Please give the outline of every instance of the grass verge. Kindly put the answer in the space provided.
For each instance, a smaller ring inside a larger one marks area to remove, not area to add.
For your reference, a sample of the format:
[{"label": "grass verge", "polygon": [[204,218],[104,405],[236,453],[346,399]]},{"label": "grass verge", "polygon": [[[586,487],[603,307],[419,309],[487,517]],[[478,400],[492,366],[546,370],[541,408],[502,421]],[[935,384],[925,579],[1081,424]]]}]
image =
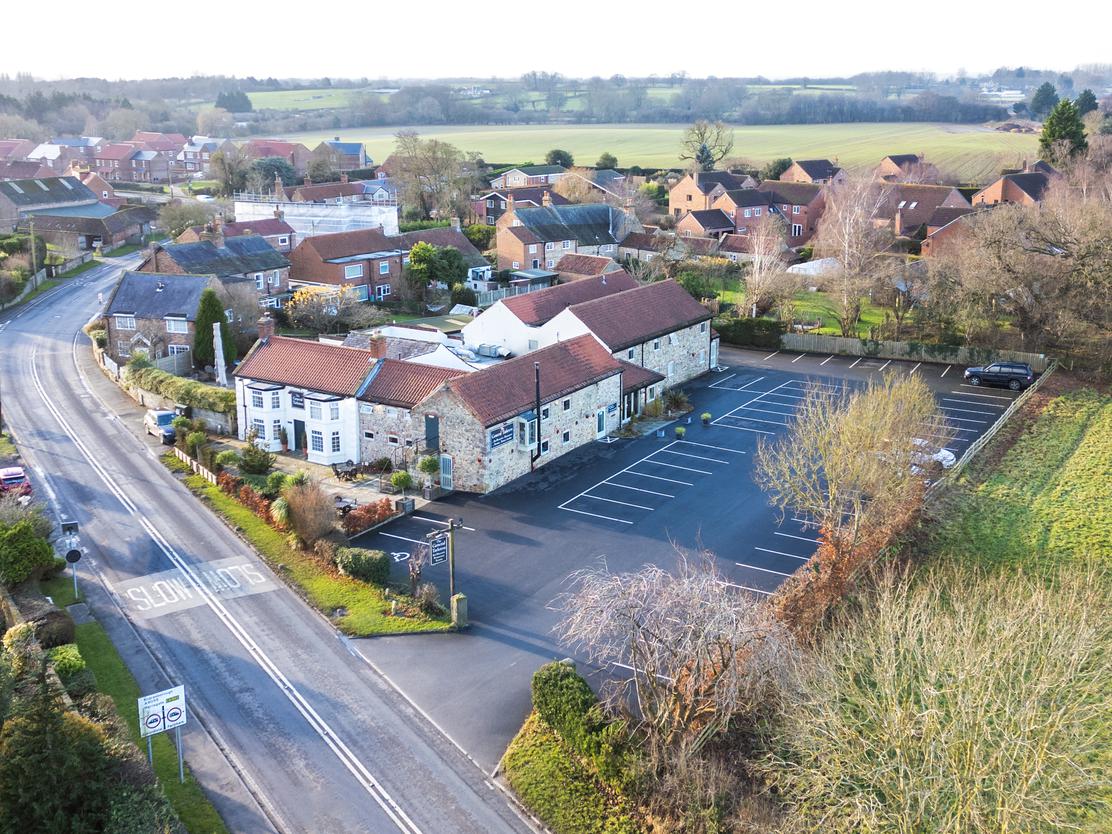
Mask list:
[{"label": "grass verge", "polygon": [[[139,735],[137,700],[141,693],[139,686],[119,655],[104,629],[98,623],[90,622],[76,626],[76,642],[82,656],[95,676],[98,690],[112,698],[117,710],[131,732],[133,741],[141,748],[146,747]],[[153,738],[154,769],[165,794],[190,834],[227,834],[228,830],[214,807],[204,794],[201,787],[187,767],[184,784],[179,782],[177,754],[168,734],[162,733]]]},{"label": "grass verge", "polygon": [[57,274],[56,277],[60,279],[68,279],[100,266],[100,262],[95,259],[91,259],[65,272]]},{"label": "grass verge", "polygon": [[528,718],[508,748],[502,762],[502,770],[509,784],[525,805],[555,834],[632,834],[643,831],[626,800],[603,791],[593,773],[568,751],[557,734],[534,712]]},{"label": "grass verge", "polygon": [[342,575],[326,566],[314,556],[289,547],[283,535],[260,519],[245,507],[200,477],[190,475],[183,480],[187,487],[211,507],[242,534],[268,563],[315,608],[325,614],[345,634],[362,637],[385,634],[451,629],[448,617],[431,618],[419,613],[403,616],[390,616],[390,604],[381,588]]},{"label": "grass verge", "polygon": [[14,444],[6,432],[0,435],[0,460],[13,459],[18,458],[18,452]]}]

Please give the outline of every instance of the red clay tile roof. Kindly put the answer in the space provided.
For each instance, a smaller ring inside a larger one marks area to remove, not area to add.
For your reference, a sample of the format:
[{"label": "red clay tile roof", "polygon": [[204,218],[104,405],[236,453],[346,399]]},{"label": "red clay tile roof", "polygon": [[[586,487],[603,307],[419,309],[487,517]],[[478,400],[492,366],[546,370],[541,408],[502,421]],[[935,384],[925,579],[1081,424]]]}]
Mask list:
[{"label": "red clay tile roof", "polygon": [[510,419],[532,408],[535,402],[534,362],[540,363],[541,403],[551,402],[621,372],[621,365],[589,333],[476,371],[449,381],[448,386],[486,427]]},{"label": "red clay tile roof", "polygon": [[939,228],[948,224],[959,217],[972,213],[972,207],[939,207],[933,212],[927,222],[928,228]]},{"label": "red clay tile roof", "polygon": [[226,237],[240,236],[246,234],[255,234],[263,236],[288,235],[295,233],[293,227],[284,221],[277,218],[266,218],[257,220],[226,223],[223,227],[223,232]]},{"label": "red clay tile roof", "polygon": [[133,145],[127,144],[110,144],[103,147],[96,155],[96,159],[121,160],[129,159],[140,151]]},{"label": "red clay tile roof", "polygon": [[749,253],[749,240],[748,235],[732,234],[726,234],[721,237],[719,241],[719,252],[734,253]]},{"label": "red clay tile roof", "polygon": [[674,242],[670,237],[642,232],[632,232],[623,239],[619,245],[623,248],[630,248],[649,251],[666,251]]},{"label": "red clay tile roof", "polygon": [[623,360],[619,360],[623,374],[623,393],[629,393],[665,380],[665,376],[649,369],[631,363]]},{"label": "red clay tile roof", "polygon": [[608,297],[594,300],[572,306],[570,311],[613,351],[618,351],[712,318],[711,313],[672,279],[646,285]]},{"label": "red clay tile roof", "polygon": [[258,380],[304,388],[316,391],[354,397],[373,368],[374,358],[370,351],[342,347],[309,340],[272,336],[266,341],[258,341],[234,372],[236,377]]},{"label": "red clay tile roof", "polygon": [[569,253],[560,258],[555,267],[556,272],[565,272],[580,275],[594,276],[619,270],[620,266],[610,257],[575,253]]},{"label": "red clay tile roof", "polygon": [[365,390],[358,395],[360,400],[397,407],[412,408],[444,383],[469,372],[392,359],[382,359],[378,363]]},{"label": "red clay tile roof", "polygon": [[623,271],[598,278],[589,278],[525,294],[502,299],[501,303],[526,325],[537,326],[550,320],[569,306],[615,294],[638,286],[636,281]]},{"label": "red clay tile roof", "polygon": [[305,247],[316,252],[322,260],[328,260],[347,257],[358,254],[395,250],[399,247],[378,228],[359,230],[314,236],[304,239],[297,248]]},{"label": "red clay tile roof", "polygon": [[[883,201],[876,214],[880,218],[894,218],[899,211],[901,218],[901,223],[904,233],[913,232],[928,221],[936,210],[942,207],[944,202],[957,192],[953,187],[936,185],[899,183],[891,185],[883,196]],[[963,199],[963,203],[968,206],[968,202]]]}]

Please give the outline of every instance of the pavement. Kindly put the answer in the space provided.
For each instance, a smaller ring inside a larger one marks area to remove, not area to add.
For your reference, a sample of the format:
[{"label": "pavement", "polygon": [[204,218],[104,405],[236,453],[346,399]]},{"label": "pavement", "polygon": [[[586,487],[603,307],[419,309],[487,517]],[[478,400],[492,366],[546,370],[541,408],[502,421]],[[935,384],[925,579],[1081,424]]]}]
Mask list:
[{"label": "pavement", "polygon": [[282,583],[259,558],[183,487],[158,460],[162,447],[142,433],[142,409],[102,375],[79,328],[98,311],[97,294],[107,293],[122,266],[134,266],[137,258],[110,261],[0,317],[0,370],[5,418],[30,468],[37,493],[79,522],[87,555],[77,567],[86,603],[106,629],[145,692],[184,683],[191,717],[184,735],[185,758],[233,832],[521,832],[531,830],[502,791],[361,657],[356,649]]},{"label": "pavement", "polygon": [[[461,635],[422,635],[402,641],[381,638],[353,641],[354,648],[375,665],[486,771],[491,772],[530,708],[529,685],[533,672],[544,662],[571,656],[595,683],[602,677],[573,650],[560,645],[553,631],[560,618],[553,605],[569,588],[569,577],[577,570],[605,563],[614,571],[633,571],[648,563],[669,567],[677,561],[677,549],[710,551],[724,579],[761,597],[770,593],[814,554],[817,534],[806,518],[779,518],[751,477],[757,441],[784,433],[810,385],[859,387],[881,373],[916,374],[932,389],[955,434],[946,445],[958,456],[999,417],[1017,394],[1004,389],[974,388],[962,382],[962,367],[930,364],[723,348],[720,360],[726,368],[687,385],[693,408],[682,440],[677,440],[672,426],[640,438],[583,446],[487,497],[456,495],[426,505],[415,514],[357,539],[354,544],[391,553],[397,579],[406,577],[406,563],[423,545],[427,533],[461,517],[465,526],[456,533],[456,587],[467,595],[472,627]],[[424,566],[422,579],[436,584],[446,600],[448,565]],[[713,414],[709,427],[698,420],[703,411]]]}]

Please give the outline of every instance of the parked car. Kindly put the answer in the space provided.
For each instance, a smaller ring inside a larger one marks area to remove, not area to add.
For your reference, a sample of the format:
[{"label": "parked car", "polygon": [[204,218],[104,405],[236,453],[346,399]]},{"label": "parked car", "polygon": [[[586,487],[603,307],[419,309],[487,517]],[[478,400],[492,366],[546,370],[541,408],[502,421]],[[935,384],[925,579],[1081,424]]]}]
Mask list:
[{"label": "parked car", "polygon": [[18,496],[30,496],[32,492],[32,486],[23,468],[17,466],[0,469],[0,494],[14,494]]},{"label": "parked car", "polygon": [[176,415],[173,411],[157,410],[147,410],[144,420],[144,426],[147,434],[159,437],[164,445],[172,445],[176,439],[176,430],[172,424]]},{"label": "parked car", "polygon": [[978,386],[983,384],[1004,386],[1014,391],[1019,391],[1031,385],[1034,380],[1034,374],[1030,365],[1025,363],[996,362],[985,366],[968,368],[964,373],[965,380],[971,385]]}]

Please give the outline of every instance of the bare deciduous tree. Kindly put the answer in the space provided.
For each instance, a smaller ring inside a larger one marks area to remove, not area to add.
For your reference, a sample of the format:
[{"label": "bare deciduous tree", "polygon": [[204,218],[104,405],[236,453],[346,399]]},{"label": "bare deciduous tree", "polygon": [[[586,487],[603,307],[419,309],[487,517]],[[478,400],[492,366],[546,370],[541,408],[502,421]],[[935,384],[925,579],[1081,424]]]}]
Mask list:
[{"label": "bare deciduous tree", "polygon": [[689,161],[703,170],[709,170],[730,154],[734,145],[734,137],[732,128],[720,121],[711,122],[700,119],[687,128],[682,139],[679,159]]},{"label": "bare deciduous tree", "polygon": [[748,246],[751,257],[748,263],[748,271],[745,277],[745,302],[751,315],[760,315],[767,311],[778,294],[781,285],[787,283],[792,285],[796,283],[787,272],[786,248],[783,222],[770,213],[766,214],[749,229]]},{"label": "bare deciduous tree", "polygon": [[879,216],[890,191],[883,183],[859,177],[849,177],[844,182],[828,186],[824,209],[814,240],[814,252],[817,257],[835,259],[839,265],[837,272],[825,279],[842,336],[855,337],[861,312],[861,300],[873,282],[878,258],[891,246],[892,232]]},{"label": "bare deciduous tree", "polygon": [[721,580],[708,555],[694,560],[681,553],[675,573],[650,564],[635,573],[614,574],[604,567],[580,571],[573,575],[574,588],[555,603],[564,616],[556,631],[565,643],[582,648],[594,664],[621,671],[604,686],[604,698],[611,709],[624,716],[644,734],[648,751],[660,758],[666,754],[671,764],[694,755],[734,719],[755,716],[773,697],[792,641],[764,604]]},{"label": "bare deciduous tree", "polygon": [[468,156],[451,144],[435,139],[424,140],[414,131],[401,131],[396,134],[395,154],[401,166],[397,172],[392,172],[397,179],[403,202],[408,207],[416,207],[424,217],[436,216],[445,217],[455,214],[460,216],[467,211],[469,196],[476,184],[477,160]]}]

